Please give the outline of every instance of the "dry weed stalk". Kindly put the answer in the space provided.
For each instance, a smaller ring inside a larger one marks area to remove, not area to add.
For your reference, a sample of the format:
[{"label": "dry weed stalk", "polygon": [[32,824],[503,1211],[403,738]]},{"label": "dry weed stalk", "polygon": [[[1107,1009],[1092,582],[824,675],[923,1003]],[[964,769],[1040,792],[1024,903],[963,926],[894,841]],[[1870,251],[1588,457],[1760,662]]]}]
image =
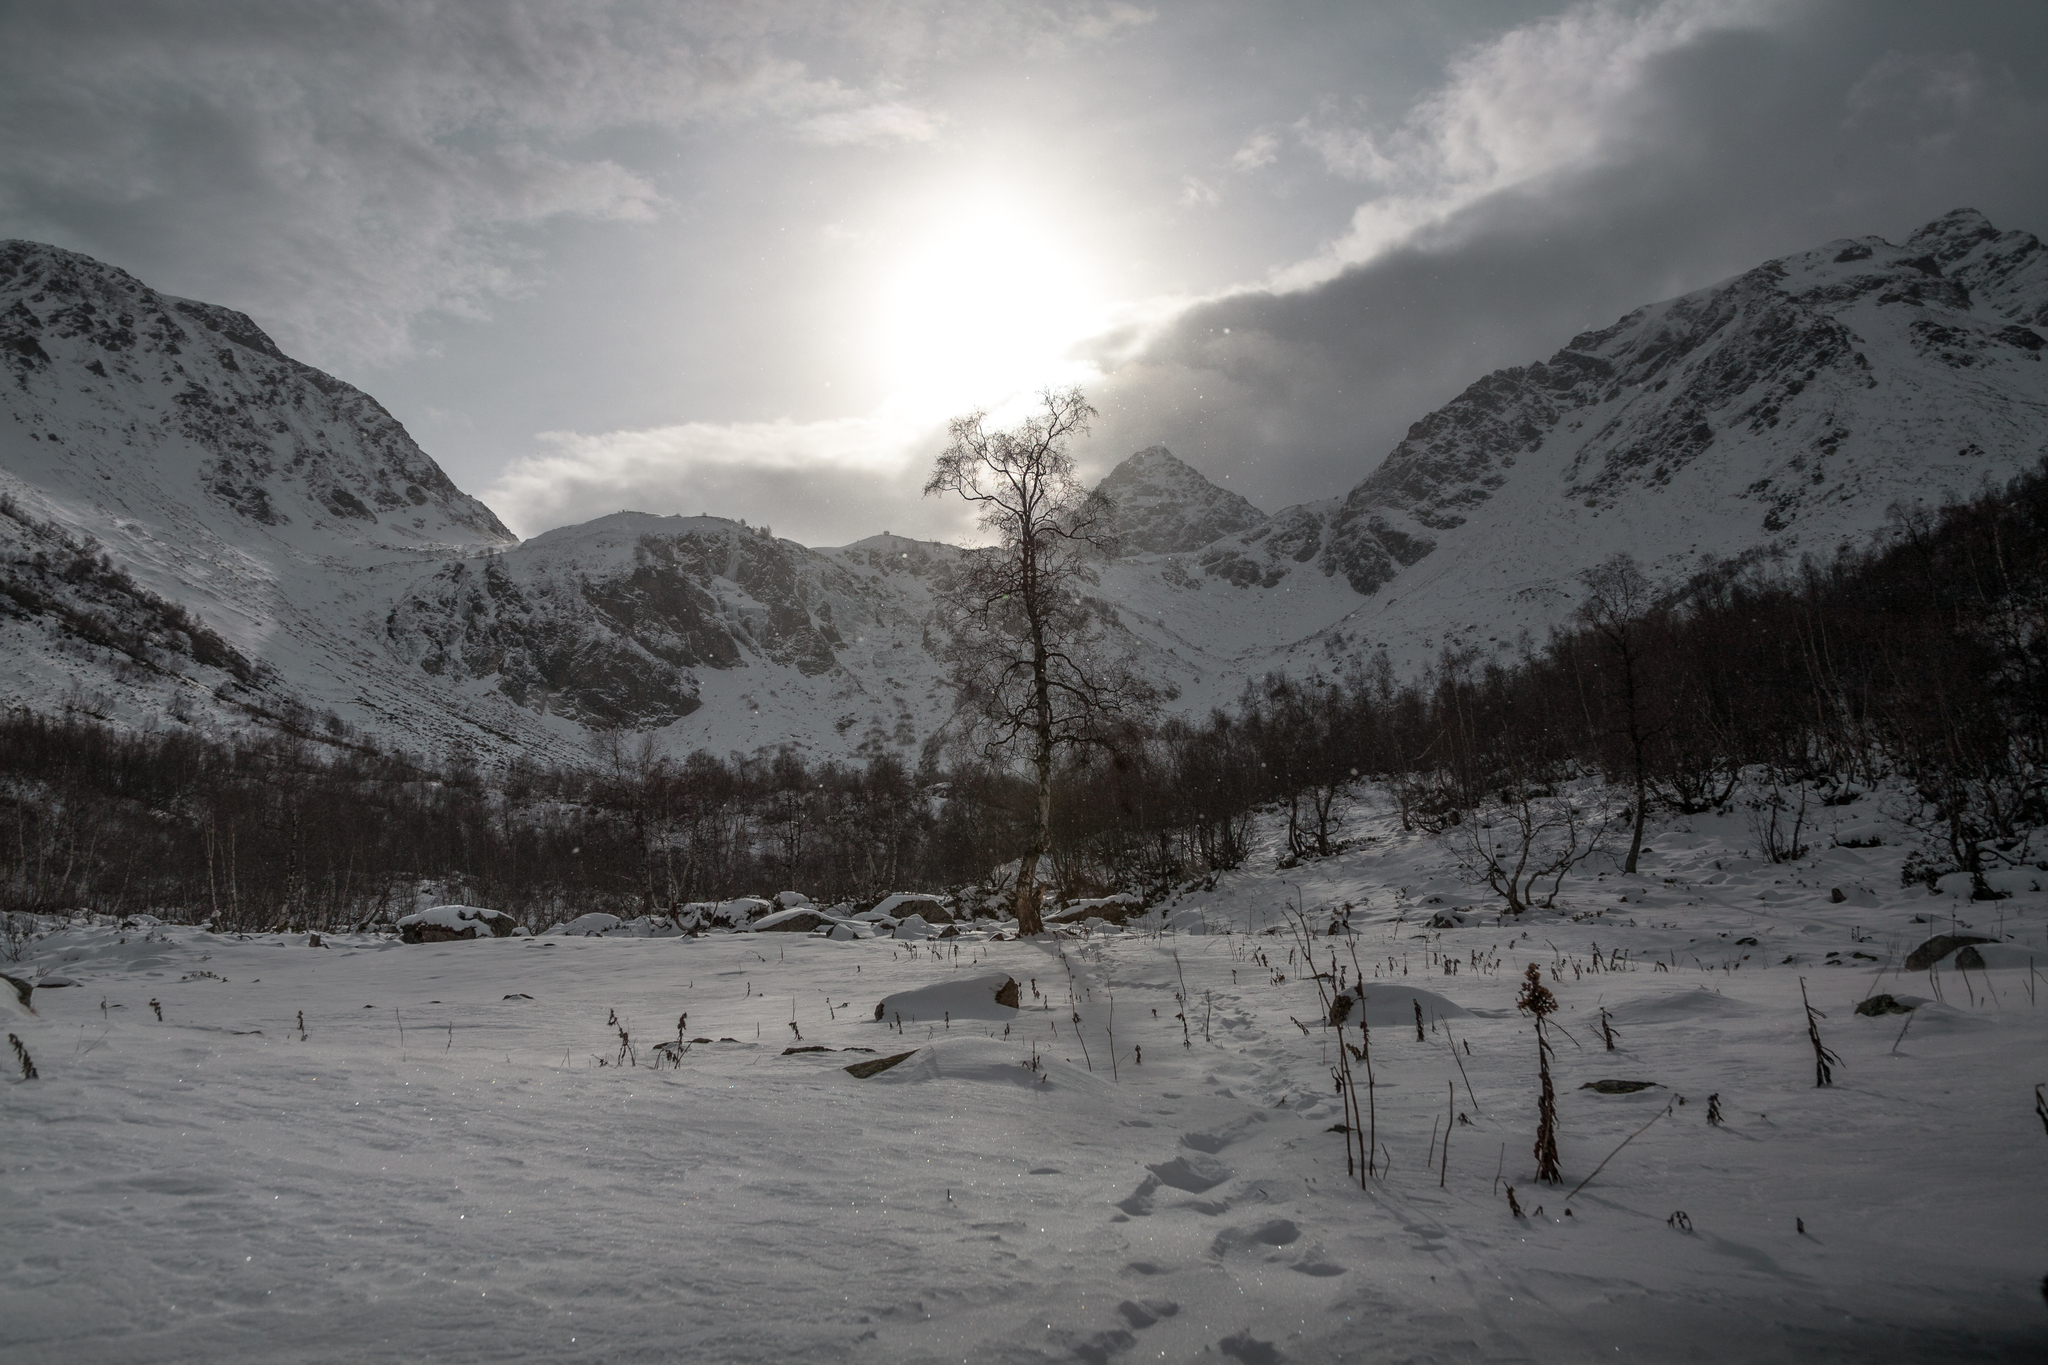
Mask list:
[{"label": "dry weed stalk", "polygon": [[1540,968],[1532,962],[1527,969],[1523,990],[1517,1000],[1517,1008],[1532,1015],[1539,1044],[1539,1067],[1540,1089],[1538,1130],[1533,1150],[1537,1161],[1537,1179],[1552,1184],[1560,1184],[1562,1179],[1555,1134],[1556,1124],[1555,1093],[1549,1063],[1553,1052],[1545,1031],[1545,1019],[1558,1008],[1558,1001],[1542,982]]},{"label": "dry weed stalk", "polygon": [[1816,1088],[1832,1086],[1833,1067],[1842,1064],[1840,1056],[1824,1046],[1817,1025],[1817,1019],[1826,1017],[1824,1013],[1813,1008],[1807,995],[1805,978],[1800,978],[1802,997],[1807,1021],[1809,1037],[1815,1052],[1816,1062]]}]

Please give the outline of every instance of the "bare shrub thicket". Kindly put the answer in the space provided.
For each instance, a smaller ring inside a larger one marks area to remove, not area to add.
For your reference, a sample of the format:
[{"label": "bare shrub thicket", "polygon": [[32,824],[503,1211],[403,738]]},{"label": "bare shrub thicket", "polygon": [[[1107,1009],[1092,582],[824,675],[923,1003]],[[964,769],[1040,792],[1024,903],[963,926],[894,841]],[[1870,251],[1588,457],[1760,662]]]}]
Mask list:
[{"label": "bare shrub thicket", "polygon": [[1567,875],[1602,851],[1616,815],[1603,790],[1582,792],[1571,789],[1519,786],[1481,801],[1464,820],[1448,829],[1442,837],[1472,875],[1502,899],[1508,912],[1518,915],[1533,907],[1552,908]]}]

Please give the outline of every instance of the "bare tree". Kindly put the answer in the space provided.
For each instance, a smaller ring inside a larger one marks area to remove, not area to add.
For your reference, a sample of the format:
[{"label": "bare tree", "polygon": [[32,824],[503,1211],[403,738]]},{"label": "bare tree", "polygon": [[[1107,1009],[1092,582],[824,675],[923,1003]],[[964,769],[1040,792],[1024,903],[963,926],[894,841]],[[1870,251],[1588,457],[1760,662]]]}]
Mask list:
[{"label": "bare tree", "polygon": [[1136,718],[1149,704],[1152,692],[1128,667],[1101,654],[1106,616],[1081,591],[1093,581],[1086,553],[1106,548],[1109,504],[1077,483],[1069,445],[1095,414],[1078,388],[1044,391],[1038,412],[1011,430],[991,431],[984,411],[971,412],[949,423],[950,443],[935,465],[924,494],[955,493],[974,506],[997,544],[970,556],[941,597],[956,618],[950,657],[960,706],[985,759],[1024,759],[1033,782],[1034,803],[1016,884],[1016,909],[1020,933],[1042,932],[1037,867],[1050,848],[1056,755],[1063,749],[1104,742],[1116,721]]},{"label": "bare tree", "polygon": [[1642,623],[1652,604],[1652,586],[1632,556],[1620,552],[1581,576],[1589,591],[1577,614],[1608,646],[1616,667],[1609,682],[1622,707],[1621,737],[1628,746],[1633,792],[1633,829],[1623,871],[1636,874],[1646,823],[1648,799],[1648,748],[1653,734],[1643,674]]},{"label": "bare tree", "polygon": [[1539,788],[1518,781],[1511,788],[1481,802],[1466,818],[1447,828],[1441,838],[1456,852],[1469,872],[1503,898],[1509,912],[1518,915],[1533,907],[1553,908],[1564,879],[1573,869],[1604,849],[1610,814],[1599,796],[1582,801],[1568,792]]}]

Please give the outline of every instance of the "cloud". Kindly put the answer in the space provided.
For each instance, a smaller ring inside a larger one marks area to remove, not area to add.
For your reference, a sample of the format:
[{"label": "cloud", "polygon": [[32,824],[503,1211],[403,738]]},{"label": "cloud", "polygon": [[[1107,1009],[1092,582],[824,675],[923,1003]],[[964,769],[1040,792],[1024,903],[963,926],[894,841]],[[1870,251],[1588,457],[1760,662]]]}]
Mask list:
[{"label": "cloud", "polygon": [[1177,201],[1181,208],[1212,208],[1221,204],[1221,197],[1218,192],[1199,177],[1188,175],[1183,177],[1182,189]]},{"label": "cloud", "polygon": [[1281,143],[1279,137],[1269,130],[1261,130],[1250,137],[1230,156],[1228,164],[1231,170],[1247,175],[1268,166],[1278,160]]},{"label": "cloud", "polygon": [[515,531],[527,534],[623,509],[688,514],[707,512],[771,524],[778,533],[810,544],[846,538],[848,527],[960,539],[969,524],[958,503],[920,498],[930,457],[942,440],[941,428],[888,414],[812,422],[692,423],[598,434],[542,433],[549,452],[519,460],[483,496]]},{"label": "cloud", "polygon": [[1314,257],[1277,272],[1279,287],[1299,287],[1328,279],[1346,266],[1365,261],[1488,196],[1565,171],[1580,170],[1624,156],[1636,144],[1639,112],[1656,97],[1652,76],[1661,59],[1717,33],[1759,28],[1788,10],[1761,0],[1668,0],[1642,7],[1611,0],[1588,0],[1550,18],[1511,30],[1457,57],[1444,84],[1388,128],[1355,125],[1331,108],[1298,120],[1293,131],[1333,174],[1369,186],[1375,193],[1355,210],[1348,230]]},{"label": "cloud", "polygon": [[[432,313],[475,318],[544,277],[549,228],[576,221],[645,222],[671,210],[648,165],[670,169],[677,159],[620,133],[687,133],[715,147],[759,129],[834,148],[931,140],[944,116],[897,92],[935,66],[988,50],[1102,44],[1146,18],[1129,6],[1002,0],[959,14],[942,0],[747,0],[523,0],[467,5],[408,0],[339,5],[323,0],[72,0],[68,4],[0,6],[0,235],[36,237],[112,260],[164,288],[248,309],[292,352],[337,369],[388,364],[416,353],[419,320]],[[639,151],[641,166],[611,146]]]},{"label": "cloud", "polygon": [[2042,38],[2037,7],[1984,5],[1965,21],[1918,5],[1837,2],[1783,8],[1774,23],[1756,23],[1754,9],[1704,5],[1584,6],[1503,36],[1451,63],[1445,83],[1384,129],[1365,128],[1318,106],[1303,118],[1329,173],[1366,186],[1371,195],[1340,237],[1256,286],[1199,301],[1152,325],[1139,344],[1100,348],[1111,376],[1100,392],[1104,457],[1160,441],[1265,507],[1341,494],[1374,468],[1414,422],[1493,369],[1547,357],[1578,331],[1607,324],[1636,306],[1711,284],[1769,259],[1844,236],[1878,233],[1897,239],[1951,208],[1974,205],[2000,225],[2048,235],[2048,166],[2037,153],[2048,132],[2048,77],[2003,59]]},{"label": "cloud", "polygon": [[828,146],[855,145],[880,145],[929,142],[937,137],[943,120],[930,112],[899,103],[890,102],[819,115],[804,121],[797,126],[798,135],[805,140]]}]

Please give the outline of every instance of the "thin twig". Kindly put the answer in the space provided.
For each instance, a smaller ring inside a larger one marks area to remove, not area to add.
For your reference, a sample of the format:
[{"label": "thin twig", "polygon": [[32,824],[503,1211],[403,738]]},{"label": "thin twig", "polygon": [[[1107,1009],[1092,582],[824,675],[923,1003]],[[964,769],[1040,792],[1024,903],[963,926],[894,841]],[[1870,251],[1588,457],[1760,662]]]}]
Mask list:
[{"label": "thin twig", "polygon": [[1660,1119],[1670,1113],[1670,1105],[1666,1109],[1653,1116],[1652,1119],[1622,1141],[1566,1198],[1567,1205],[1593,1178],[1595,1178],[1610,1160],[1638,1136]]}]

